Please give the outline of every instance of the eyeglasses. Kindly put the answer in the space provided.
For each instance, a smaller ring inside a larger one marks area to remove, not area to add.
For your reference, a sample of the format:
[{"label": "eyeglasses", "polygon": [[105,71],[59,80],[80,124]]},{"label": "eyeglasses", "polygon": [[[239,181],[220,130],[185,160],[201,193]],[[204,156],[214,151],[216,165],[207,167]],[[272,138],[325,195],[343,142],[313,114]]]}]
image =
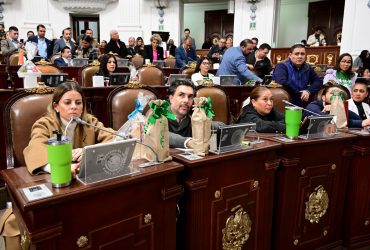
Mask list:
[{"label": "eyeglasses", "polygon": [[204,62],[203,60],[202,64],[205,65],[210,65],[210,63],[208,62]]},{"label": "eyeglasses", "polygon": [[354,94],[355,93],[359,92],[360,93],[364,93],[367,91],[363,89],[353,89]]},{"label": "eyeglasses", "polygon": [[347,61],[343,60],[339,62],[342,63],[351,64],[353,62],[351,61]]}]

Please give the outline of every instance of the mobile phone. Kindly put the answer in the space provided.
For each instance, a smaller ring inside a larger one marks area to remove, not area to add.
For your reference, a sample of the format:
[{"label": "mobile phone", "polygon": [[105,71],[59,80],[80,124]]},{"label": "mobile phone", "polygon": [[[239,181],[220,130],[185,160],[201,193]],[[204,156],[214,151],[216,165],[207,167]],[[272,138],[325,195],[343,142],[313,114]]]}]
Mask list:
[{"label": "mobile phone", "polygon": [[24,39],[20,39],[20,42],[23,43],[24,43]]}]

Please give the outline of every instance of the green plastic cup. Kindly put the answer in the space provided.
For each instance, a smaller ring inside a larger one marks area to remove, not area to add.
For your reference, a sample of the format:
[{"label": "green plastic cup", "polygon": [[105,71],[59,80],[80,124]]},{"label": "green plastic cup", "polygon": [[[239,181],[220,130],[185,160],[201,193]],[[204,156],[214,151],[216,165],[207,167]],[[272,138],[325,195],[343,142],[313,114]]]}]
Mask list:
[{"label": "green plastic cup", "polygon": [[291,139],[295,139],[298,138],[302,114],[302,109],[301,109],[297,107],[286,107],[285,110],[285,114],[286,132],[286,136]]},{"label": "green plastic cup", "polygon": [[55,138],[49,138],[47,147],[48,155],[48,161],[50,166],[51,172],[51,182],[53,187],[59,188],[64,187],[70,185],[72,178],[71,168],[72,156],[72,145],[69,139],[59,141]]}]

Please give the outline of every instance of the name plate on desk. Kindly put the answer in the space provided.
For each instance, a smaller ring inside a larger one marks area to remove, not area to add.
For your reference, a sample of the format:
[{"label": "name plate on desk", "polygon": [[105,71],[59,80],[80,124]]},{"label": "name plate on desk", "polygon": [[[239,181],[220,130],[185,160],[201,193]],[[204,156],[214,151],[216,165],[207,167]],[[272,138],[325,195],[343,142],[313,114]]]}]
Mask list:
[{"label": "name plate on desk", "polygon": [[130,139],[121,141],[97,144],[96,145],[86,146],[83,151],[83,154],[80,166],[80,171],[76,178],[84,184],[89,184],[131,174],[138,172],[138,171],[132,168],[131,160],[136,143],[136,139]]},{"label": "name plate on desk", "polygon": [[32,201],[48,197],[53,195],[53,194],[45,184],[41,184],[41,185],[32,186],[32,187],[23,188],[22,190],[28,200],[28,201]]}]

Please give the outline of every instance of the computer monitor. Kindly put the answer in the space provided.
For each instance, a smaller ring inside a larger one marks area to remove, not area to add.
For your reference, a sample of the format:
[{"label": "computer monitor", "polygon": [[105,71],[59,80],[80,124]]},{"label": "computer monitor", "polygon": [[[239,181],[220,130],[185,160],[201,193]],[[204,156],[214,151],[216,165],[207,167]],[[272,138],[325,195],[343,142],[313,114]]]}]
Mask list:
[{"label": "computer monitor", "polygon": [[45,85],[52,87],[56,87],[60,84],[64,82],[68,79],[68,74],[66,73],[42,73],[41,77],[41,81],[45,83]]},{"label": "computer monitor", "polygon": [[109,85],[113,86],[116,85],[124,85],[128,83],[130,79],[130,73],[112,73],[109,78]]},{"label": "computer monitor", "polygon": [[167,81],[167,85],[171,85],[173,83],[177,80],[182,80],[189,79],[189,76],[186,74],[170,74],[170,76],[169,76]]},{"label": "computer monitor", "polygon": [[166,65],[165,64],[164,60],[153,60],[153,65],[158,66],[156,67],[162,68]]},{"label": "computer monitor", "polygon": [[221,86],[230,85],[240,85],[240,81],[238,79],[236,75],[220,75],[220,84]]},{"label": "computer monitor", "polygon": [[82,67],[86,65],[88,65],[89,61],[89,59],[87,58],[74,58],[72,61],[73,66],[78,67]]},{"label": "computer monitor", "polygon": [[118,68],[127,67],[129,66],[129,59],[117,59],[117,66]]}]

